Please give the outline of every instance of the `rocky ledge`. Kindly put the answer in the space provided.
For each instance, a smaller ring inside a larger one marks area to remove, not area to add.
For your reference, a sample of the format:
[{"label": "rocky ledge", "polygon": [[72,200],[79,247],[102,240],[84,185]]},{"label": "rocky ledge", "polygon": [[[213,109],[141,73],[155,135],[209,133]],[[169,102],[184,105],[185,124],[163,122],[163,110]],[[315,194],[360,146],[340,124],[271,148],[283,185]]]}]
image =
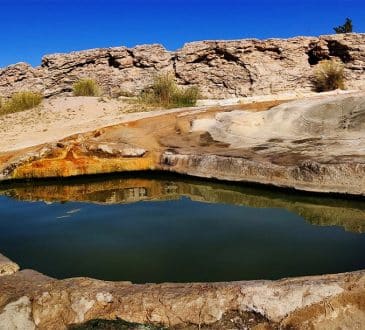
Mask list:
[{"label": "rocky ledge", "polygon": [[245,328],[256,329],[361,329],[365,321],[365,271],[349,273],[268,281],[248,281],[213,283],[193,283],[133,284],[129,282],[108,282],[85,278],[75,278],[63,280],[56,280],[32,270],[23,270],[10,275],[0,276],[0,329],[20,329],[24,330],[43,329],[65,329],[69,326],[83,323],[95,319],[114,320],[119,319],[130,322],[172,329],[241,329]]},{"label": "rocky ledge", "polygon": [[357,195],[365,196],[365,155],[363,131],[365,127],[365,92],[318,97],[285,103],[274,107],[269,103],[193,109],[184,109],[152,113],[143,119],[126,122],[87,133],[75,135],[57,142],[45,144],[21,150],[0,153],[0,180],[74,176],[79,175],[144,170],[162,170],[186,174],[194,176],[234,181],[253,182],[308,191]]},{"label": "rocky ledge", "polygon": [[25,63],[19,63],[0,70],[0,95],[6,97],[19,90],[31,90],[43,93],[46,97],[69,94],[72,90],[72,83],[83,77],[95,78],[103,88],[104,92],[111,95],[118,95],[126,93],[137,93],[151,83],[156,74],[165,71],[171,72],[180,85],[197,85],[205,98],[219,98],[240,97],[298,91],[307,91],[313,89],[312,78],[316,66],[321,60],[335,58],[344,64],[347,88],[352,89],[364,88],[365,66],[365,34],[354,34],[340,34],[316,37],[299,37],[288,39],[273,39],[263,40],[251,39],[228,41],[205,41],[189,43],[178,51],[170,52],[160,45],[145,45],[132,48],[121,47],[96,49],[63,54],[48,55],[43,58],[40,66],[34,68]]}]

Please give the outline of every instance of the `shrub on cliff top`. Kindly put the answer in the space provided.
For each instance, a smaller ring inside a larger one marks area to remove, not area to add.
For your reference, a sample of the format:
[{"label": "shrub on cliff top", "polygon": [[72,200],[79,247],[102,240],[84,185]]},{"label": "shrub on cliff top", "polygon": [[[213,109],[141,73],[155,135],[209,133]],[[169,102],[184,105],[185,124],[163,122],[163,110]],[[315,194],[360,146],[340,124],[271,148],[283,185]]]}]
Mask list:
[{"label": "shrub on cliff top", "polygon": [[322,60],[317,66],[315,71],[314,80],[313,80],[316,91],[320,92],[333,90],[338,89],[344,89],[344,69],[342,64],[333,60]]},{"label": "shrub on cliff top", "polygon": [[43,96],[39,93],[27,91],[20,92],[14,93],[10,99],[6,101],[0,100],[0,113],[3,114],[12,113],[22,111],[33,108],[37,106],[42,102]]},{"label": "shrub on cliff top", "polygon": [[162,74],[157,76],[154,81],[152,85],[147,89],[142,92],[140,96],[140,100],[145,103],[157,106],[161,106],[166,108],[181,107],[185,107],[194,106],[199,96],[199,91],[197,87],[180,88],[176,84],[172,75],[168,73],[166,74]]},{"label": "shrub on cliff top", "polygon": [[345,33],[349,33],[353,32],[353,27],[352,20],[348,18],[346,18],[346,20],[344,24],[333,28],[336,33],[338,34]]},{"label": "shrub on cliff top", "polygon": [[73,92],[74,96],[99,96],[100,94],[100,90],[99,86],[95,80],[91,79],[80,79],[80,80],[76,82],[73,86]]}]

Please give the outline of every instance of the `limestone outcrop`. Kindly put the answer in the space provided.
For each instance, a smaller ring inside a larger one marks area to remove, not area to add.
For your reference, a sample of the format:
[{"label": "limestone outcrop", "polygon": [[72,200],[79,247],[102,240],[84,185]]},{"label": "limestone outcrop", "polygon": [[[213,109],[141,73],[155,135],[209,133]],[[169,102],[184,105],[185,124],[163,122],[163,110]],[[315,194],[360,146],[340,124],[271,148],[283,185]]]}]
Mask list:
[{"label": "limestone outcrop", "polygon": [[[264,280],[214,283],[193,283],[133,284],[129,282],[109,282],[85,278],[74,278],[63,280],[57,280],[43,275],[33,270],[23,270],[12,275],[0,277],[0,329],[58,329],[66,329],[69,325],[82,323],[94,319],[114,320],[118,318],[130,322],[168,327],[172,329],[240,329],[244,328],[257,329],[361,329],[365,319],[365,275],[363,271],[348,273],[268,281]],[[245,314],[250,316],[245,321]]]},{"label": "limestone outcrop", "polygon": [[96,49],[63,54],[45,55],[40,66],[34,68],[24,63],[15,64],[0,70],[0,95],[6,97],[19,90],[32,90],[42,92],[46,97],[69,94],[72,90],[72,84],[81,77],[95,78],[100,84],[106,94],[115,95],[126,93],[137,93],[150,84],[157,73],[167,70],[173,74],[180,85],[197,85],[205,98],[216,98],[239,97],[298,91],[308,91],[313,88],[312,81],[314,69],[320,60],[334,58],[342,62],[345,66],[346,86],[350,89],[364,88],[365,70],[365,34],[354,33],[312,37],[299,37],[288,39],[271,39],[265,40],[249,39],[229,41],[205,41],[188,43],[178,51],[170,52],[160,45],[145,45],[132,48],[120,47]]}]

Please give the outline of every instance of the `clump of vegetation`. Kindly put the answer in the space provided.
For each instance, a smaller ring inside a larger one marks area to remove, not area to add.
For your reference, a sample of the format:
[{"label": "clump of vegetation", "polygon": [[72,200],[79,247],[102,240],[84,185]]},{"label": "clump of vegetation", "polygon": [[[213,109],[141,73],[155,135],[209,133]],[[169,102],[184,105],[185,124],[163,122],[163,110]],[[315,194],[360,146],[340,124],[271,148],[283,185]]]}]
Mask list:
[{"label": "clump of vegetation", "polygon": [[346,18],[346,20],[344,24],[337,27],[334,27],[334,31],[338,34],[345,33],[349,33],[353,32],[353,27],[352,20],[350,18]]},{"label": "clump of vegetation", "polygon": [[13,94],[9,100],[5,101],[0,98],[0,113],[3,114],[18,112],[26,110],[31,109],[37,106],[42,102],[43,96],[39,93],[32,92],[28,91],[24,91],[22,92],[18,92]]},{"label": "clump of vegetation", "polygon": [[333,60],[322,60],[317,66],[313,82],[314,82],[315,88],[317,92],[329,91],[337,89],[344,89],[344,69],[342,64]]},{"label": "clump of vegetation", "polygon": [[110,320],[96,319],[88,321],[82,324],[74,324],[69,327],[70,330],[92,330],[90,329],[97,330],[95,329],[102,330],[168,330],[165,328],[160,326],[156,326],[147,324],[142,324],[124,321],[124,320],[118,318],[115,320]]},{"label": "clump of vegetation", "polygon": [[80,79],[80,80],[76,82],[73,86],[73,92],[74,96],[99,96],[100,94],[100,88],[96,81],[92,79]]},{"label": "clump of vegetation", "polygon": [[170,74],[161,74],[156,77],[152,85],[141,93],[140,98],[141,102],[152,105],[157,106],[161,106],[165,108],[182,107],[187,107],[195,105],[199,96],[199,92],[198,88],[194,86],[186,88],[181,88],[177,86],[172,75]]}]

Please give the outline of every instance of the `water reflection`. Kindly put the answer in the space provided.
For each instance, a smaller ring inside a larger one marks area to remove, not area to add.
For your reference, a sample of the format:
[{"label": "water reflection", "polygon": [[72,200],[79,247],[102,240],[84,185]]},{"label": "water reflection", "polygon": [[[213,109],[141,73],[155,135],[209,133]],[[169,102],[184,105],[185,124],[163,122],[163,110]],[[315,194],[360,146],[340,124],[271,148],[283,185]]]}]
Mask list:
[{"label": "water reflection", "polygon": [[281,208],[286,209],[299,215],[312,224],[322,226],[341,226],[347,231],[358,233],[365,233],[365,203],[361,200],[349,200],[326,197],[313,197],[306,195],[286,193],[259,188],[247,187],[240,185],[194,180],[189,178],[166,175],[152,175],[148,173],[132,177],[126,176],[101,178],[96,177],[68,180],[63,182],[53,181],[26,182],[7,185],[0,185],[0,194],[19,200],[30,201],[43,201],[48,203],[73,201],[103,204],[125,204],[143,201],[156,201],[177,200],[184,196],[194,201],[210,203],[220,203],[260,208]]}]

